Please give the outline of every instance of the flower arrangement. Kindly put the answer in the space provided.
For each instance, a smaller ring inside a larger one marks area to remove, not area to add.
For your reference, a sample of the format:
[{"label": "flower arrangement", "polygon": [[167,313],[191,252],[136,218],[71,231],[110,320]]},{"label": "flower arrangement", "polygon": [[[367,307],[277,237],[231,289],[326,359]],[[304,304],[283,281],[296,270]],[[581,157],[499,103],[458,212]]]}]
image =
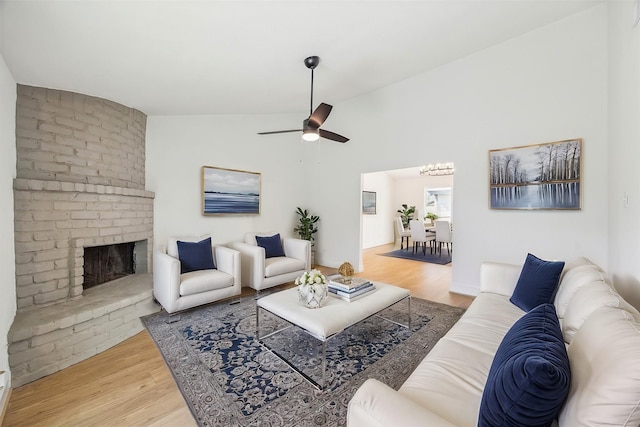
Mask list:
[{"label": "flower arrangement", "polygon": [[314,269],[306,272],[297,278],[296,278],[294,283],[299,286],[319,284],[327,285],[327,279],[318,269]]},{"label": "flower arrangement", "polygon": [[294,282],[298,287],[299,300],[301,304],[309,308],[320,308],[328,295],[328,283],[326,278],[317,268],[310,271],[307,271],[297,278],[296,278]]}]

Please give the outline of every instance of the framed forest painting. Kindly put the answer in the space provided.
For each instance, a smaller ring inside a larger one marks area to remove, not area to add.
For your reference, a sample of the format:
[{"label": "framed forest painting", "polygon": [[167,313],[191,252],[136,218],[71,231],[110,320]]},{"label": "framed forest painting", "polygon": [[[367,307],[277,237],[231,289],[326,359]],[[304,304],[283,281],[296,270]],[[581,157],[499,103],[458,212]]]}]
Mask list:
[{"label": "framed forest painting", "polygon": [[202,203],[203,215],[245,214],[260,214],[261,177],[260,173],[206,166],[202,166]]},{"label": "framed forest painting", "polygon": [[582,138],[533,145],[491,150],[489,152],[490,209],[581,209],[581,184]]}]

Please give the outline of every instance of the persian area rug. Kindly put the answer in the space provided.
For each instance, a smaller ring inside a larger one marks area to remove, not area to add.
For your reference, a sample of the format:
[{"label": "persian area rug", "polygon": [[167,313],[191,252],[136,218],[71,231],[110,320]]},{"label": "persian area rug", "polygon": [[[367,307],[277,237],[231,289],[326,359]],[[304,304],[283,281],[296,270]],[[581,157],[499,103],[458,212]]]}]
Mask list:
[{"label": "persian area rug", "polygon": [[407,250],[397,250],[379,255],[385,256],[419,261],[444,265],[451,263],[452,259],[450,253],[444,248],[441,255],[435,253],[431,254],[427,249],[425,256],[420,248],[414,255],[411,248]]},{"label": "persian area rug", "polygon": [[[243,298],[240,303],[233,305],[223,302],[202,307],[171,317],[164,311],[144,317],[142,321],[162,354],[198,424],[204,426],[346,426],[347,405],[353,394],[366,379],[375,378],[396,389],[401,385],[438,340],[455,324],[465,310],[416,298],[411,300],[412,330],[374,316],[347,329],[327,342],[327,391],[321,392],[255,339],[256,307],[254,298]],[[312,378],[317,379],[321,374],[321,343],[295,326],[268,338],[267,344]],[[263,335],[289,324],[261,310],[260,324]],[[380,314],[405,325],[407,320],[407,302],[400,302]]]}]

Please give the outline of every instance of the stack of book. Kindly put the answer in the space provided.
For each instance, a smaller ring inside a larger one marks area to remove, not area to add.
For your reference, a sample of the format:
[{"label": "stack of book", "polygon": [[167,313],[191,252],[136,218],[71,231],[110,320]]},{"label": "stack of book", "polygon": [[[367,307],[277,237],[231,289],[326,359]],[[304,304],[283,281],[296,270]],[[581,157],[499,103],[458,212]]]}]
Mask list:
[{"label": "stack of book", "polygon": [[375,287],[371,281],[365,279],[352,277],[350,283],[346,283],[342,276],[334,276],[329,278],[328,289],[330,295],[344,300],[350,302],[362,297],[375,290]]}]

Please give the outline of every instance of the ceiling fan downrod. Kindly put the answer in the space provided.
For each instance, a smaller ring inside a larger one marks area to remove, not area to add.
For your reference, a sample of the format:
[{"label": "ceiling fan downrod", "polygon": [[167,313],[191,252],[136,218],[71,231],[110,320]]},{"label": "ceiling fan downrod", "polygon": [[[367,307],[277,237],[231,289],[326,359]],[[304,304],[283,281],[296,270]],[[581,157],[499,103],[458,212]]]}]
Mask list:
[{"label": "ceiling fan downrod", "polygon": [[314,77],[314,70],[318,65],[321,59],[317,56],[311,56],[304,59],[304,63],[307,68],[311,70],[311,85],[310,108],[310,117],[313,112],[313,99]]}]

